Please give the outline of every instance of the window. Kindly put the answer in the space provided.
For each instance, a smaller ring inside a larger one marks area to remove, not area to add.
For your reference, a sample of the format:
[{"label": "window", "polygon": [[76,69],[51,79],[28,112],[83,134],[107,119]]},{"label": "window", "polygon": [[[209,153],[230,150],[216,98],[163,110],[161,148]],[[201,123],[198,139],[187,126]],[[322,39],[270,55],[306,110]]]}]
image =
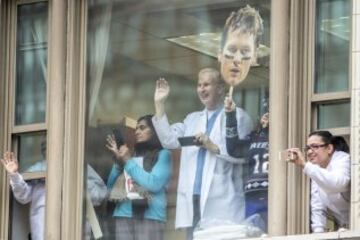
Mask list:
[{"label": "window", "polygon": [[[247,219],[247,224],[254,226],[255,236],[267,231],[267,213],[268,129],[260,124],[262,116],[268,112],[269,82],[270,12],[270,1],[248,2],[262,18],[263,24],[262,34],[258,45],[253,38],[240,45],[232,44],[238,37],[236,31],[229,33],[223,49],[219,48],[222,31],[226,20],[232,12],[246,7],[246,3],[235,1],[229,2],[204,0],[192,3],[188,1],[179,1],[172,3],[165,1],[129,2],[121,3],[114,1],[90,1],[88,11],[87,48],[87,118],[85,159],[87,163],[87,189],[91,197],[89,175],[89,166],[93,169],[92,173],[96,173],[98,182],[107,183],[112,199],[117,183],[124,188],[125,184],[121,183],[122,169],[110,151],[105,147],[107,135],[112,134],[114,129],[121,128],[123,139],[132,151],[139,148],[141,126],[134,130],[138,118],[147,114],[154,114],[154,94],[156,82],[159,78],[165,78],[170,86],[171,90],[165,105],[165,111],[170,123],[183,122],[188,113],[198,111],[195,115],[199,117],[202,111],[209,116],[213,112],[204,110],[214,94],[221,91],[203,90],[201,69],[216,75],[211,68],[221,72],[240,57],[242,63],[250,68],[249,72],[241,70],[233,70],[233,75],[245,74],[246,78],[234,89],[233,98],[237,106],[243,109],[238,113],[242,120],[238,127],[240,137],[253,144],[250,150],[247,144],[246,153],[231,159],[226,152],[225,139],[225,113],[221,112],[215,123],[219,125],[210,130],[210,138],[217,143],[220,150],[219,164],[210,167],[211,176],[208,180],[204,169],[202,187],[217,184],[223,186],[209,191],[209,196],[203,210],[204,216],[200,223],[203,229],[217,225],[233,224],[241,231],[240,221]],[[185,239],[187,233],[183,230],[175,230],[174,223],[182,229],[190,222],[178,216],[191,210],[178,205],[184,192],[197,195],[196,184],[187,184],[184,164],[189,164],[182,158],[192,150],[196,156],[200,147],[194,146],[180,148],[175,137],[175,146],[167,146],[171,151],[170,166],[162,162],[170,175],[159,194],[154,194],[154,198],[161,203],[155,207],[150,202],[143,216],[148,219],[155,219],[164,229],[165,239]],[[121,236],[121,217],[131,217],[134,212],[136,201],[130,202],[126,199],[110,201],[93,202],[104,240]],[[187,118],[181,128],[187,133],[176,133],[180,136],[192,135],[201,131],[205,132],[204,124],[199,125],[200,120],[192,121]],[[245,213],[244,187],[247,196],[258,198],[261,209],[254,207],[254,211]],[[247,157],[250,164],[244,164],[244,172],[250,171],[247,178],[242,174],[242,165],[238,163]],[[192,155],[188,162],[196,162],[198,158]],[[166,192],[167,202],[159,197]],[[213,114],[219,114],[216,102]],[[195,178],[194,170],[187,178]],[[261,179],[250,178],[253,174],[257,175]],[[222,96],[218,95],[220,100],[219,105],[223,104]],[[209,169],[208,162],[207,158],[204,168]],[[210,204],[217,204],[225,208],[216,207]],[[219,51],[220,55],[221,67],[218,61]],[[230,206],[234,206],[232,210],[225,210]],[[156,164],[150,172],[156,171]],[[161,138],[158,127],[156,133]],[[163,140],[162,145],[170,143]],[[261,135],[260,140],[254,136]],[[217,135],[211,131],[219,131]]]},{"label": "window", "polygon": [[349,71],[349,49],[350,27],[350,10],[351,2],[342,0],[336,1],[330,1],[325,0],[317,2],[316,9],[316,27],[315,64],[315,78],[313,82],[313,94],[311,100],[314,111],[314,122],[313,129],[332,129],[342,135],[349,135],[350,119],[350,104]]},{"label": "window", "polygon": [[[43,229],[39,228],[34,229],[30,229],[30,220],[35,227],[34,222],[40,222],[44,225],[45,198],[46,144],[46,82],[47,56],[48,2],[37,2],[39,3],[20,4],[16,5],[16,55],[14,66],[15,78],[11,83],[11,91],[10,96],[14,96],[11,101],[12,125],[11,129],[12,151],[14,151],[19,163],[19,171],[23,178],[31,189],[29,195],[25,194],[26,189],[18,187],[12,196],[11,206],[11,224],[10,239],[24,239],[30,237],[37,238],[36,234],[43,234]],[[30,213],[34,216],[29,220]]]},{"label": "window", "polygon": [[[309,96],[310,108],[309,115],[312,121],[308,128],[308,132],[319,130],[328,130],[334,135],[342,135],[350,146],[350,120],[351,112],[350,100],[349,55],[350,19],[350,9],[351,1],[332,1],[322,0],[311,6],[316,7],[315,14],[315,37],[314,54],[315,60],[313,68],[313,75],[309,82],[311,93]],[[337,228],[334,220],[329,213],[327,220],[326,231],[335,231]],[[312,205],[310,201],[309,205],[310,209]]]}]

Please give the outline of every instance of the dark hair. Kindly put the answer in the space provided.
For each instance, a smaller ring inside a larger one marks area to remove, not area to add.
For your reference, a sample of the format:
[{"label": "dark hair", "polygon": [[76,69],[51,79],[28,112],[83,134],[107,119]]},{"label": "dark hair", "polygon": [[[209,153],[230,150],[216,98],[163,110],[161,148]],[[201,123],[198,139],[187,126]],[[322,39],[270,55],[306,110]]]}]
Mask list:
[{"label": "dark hair", "polygon": [[[145,121],[147,126],[151,129],[151,134],[152,132],[150,139],[145,142],[139,143],[140,147],[143,145],[145,146],[142,146],[150,150],[153,149],[162,149],[162,146],[160,141],[158,137],[152,122],[152,119],[153,115],[149,115],[151,114],[140,117],[137,121],[138,124],[141,121]],[[135,149],[136,151],[136,147],[135,145]],[[138,145],[137,143],[136,145]]]},{"label": "dark hair", "polygon": [[243,33],[249,33],[255,35],[255,44],[258,48],[260,39],[259,39],[263,32],[263,21],[258,11],[248,5],[240,9],[236,12],[232,12],[227,19],[222,33],[220,50],[222,51],[224,47],[227,40],[227,36],[230,31],[240,30]]},{"label": "dark hair", "polygon": [[[157,161],[158,153],[162,148],[160,141],[153,125],[152,120],[153,115],[146,115],[138,118],[137,123],[141,121],[145,121],[147,126],[151,129],[151,136],[147,141],[138,143],[135,144],[135,154],[138,156],[143,156],[143,169],[148,172],[150,172]],[[147,199],[139,199],[131,201],[132,207],[133,217],[136,218],[143,219],[145,211],[149,207]]]},{"label": "dark hair", "polygon": [[146,171],[150,171],[153,166],[155,165],[158,151],[162,149],[162,146],[157,134],[153,125],[152,120],[153,115],[148,114],[150,115],[141,116],[137,121],[138,124],[141,121],[145,121],[147,126],[151,129],[151,137],[147,141],[138,143],[135,144],[135,154],[138,156],[143,156],[144,158],[144,166],[143,166]]},{"label": "dark hair", "polygon": [[335,148],[335,150],[340,151],[342,151],[348,153],[350,152],[349,147],[347,143],[343,137],[339,136],[334,136],[331,141]]},{"label": "dark hair", "polygon": [[313,131],[315,132],[311,132],[308,137],[314,136],[320,136],[325,144],[332,144],[334,147],[334,151],[342,151],[348,153],[349,153],[349,147],[347,143],[343,137],[339,136],[334,136],[328,131]]}]

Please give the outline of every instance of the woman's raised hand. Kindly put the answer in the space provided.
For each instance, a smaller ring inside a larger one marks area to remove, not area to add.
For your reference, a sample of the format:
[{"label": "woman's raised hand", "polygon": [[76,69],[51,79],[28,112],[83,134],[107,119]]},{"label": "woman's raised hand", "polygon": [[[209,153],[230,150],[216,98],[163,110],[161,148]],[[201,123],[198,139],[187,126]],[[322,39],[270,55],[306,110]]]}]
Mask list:
[{"label": "woman's raised hand", "polygon": [[131,154],[130,150],[126,145],[122,145],[118,147],[116,143],[115,138],[113,134],[109,134],[111,135],[108,135],[106,140],[107,142],[106,147],[113,153],[117,160],[119,160],[125,162],[131,158]]}]

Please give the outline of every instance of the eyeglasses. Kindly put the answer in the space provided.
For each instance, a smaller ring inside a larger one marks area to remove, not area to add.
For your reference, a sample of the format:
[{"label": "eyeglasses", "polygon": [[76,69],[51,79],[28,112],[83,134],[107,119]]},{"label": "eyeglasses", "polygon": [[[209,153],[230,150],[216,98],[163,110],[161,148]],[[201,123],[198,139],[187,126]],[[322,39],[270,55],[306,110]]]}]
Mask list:
[{"label": "eyeglasses", "polygon": [[306,152],[311,149],[311,150],[315,151],[322,147],[324,147],[328,145],[329,144],[325,143],[323,144],[318,144],[306,145],[304,149],[305,153]]}]

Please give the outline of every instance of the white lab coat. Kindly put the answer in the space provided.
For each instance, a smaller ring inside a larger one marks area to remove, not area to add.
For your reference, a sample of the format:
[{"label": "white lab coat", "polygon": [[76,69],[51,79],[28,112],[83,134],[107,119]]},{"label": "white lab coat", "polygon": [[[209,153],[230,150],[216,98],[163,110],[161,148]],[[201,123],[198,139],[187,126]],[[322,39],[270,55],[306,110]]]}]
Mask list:
[{"label": "white lab coat", "polygon": [[326,168],[321,168],[320,166],[307,162],[303,170],[305,174],[311,178],[311,226],[313,232],[324,232],[326,225],[326,217],[325,213],[327,208],[331,210],[334,216],[341,225],[348,225],[349,221],[350,193],[350,182],[351,166],[349,154],[341,151],[335,151],[332,156],[330,162]]},{"label": "white lab coat", "polygon": [[[202,179],[200,206],[201,219],[205,220],[229,221],[238,223],[244,219],[244,200],[241,163],[242,159],[233,158],[228,155],[226,150],[225,123],[226,123],[224,110],[221,110],[215,122],[209,138],[220,148],[220,154],[216,155],[208,151],[206,153]],[[192,226],[193,216],[193,191],[197,161],[197,156],[199,147],[196,146],[182,147],[177,195],[176,217],[175,228],[182,228]],[[173,149],[180,147],[177,137],[190,136],[201,132],[205,134],[207,117],[207,110],[195,112],[189,114],[182,123],[177,123],[170,126],[165,114],[160,120],[154,115],[153,122],[155,129],[164,148]],[[252,130],[252,123],[251,119],[247,113],[241,109],[237,108],[238,131],[240,139],[244,137]]]},{"label": "white lab coat", "polygon": [[[12,188],[14,196],[19,203],[25,204],[30,203],[30,224],[32,239],[35,240],[44,240],[44,227],[45,205],[45,181],[41,180],[32,180],[28,182],[25,182],[21,174],[18,173],[10,175],[10,184]],[[106,186],[103,181],[97,173],[88,165],[87,169],[88,173],[87,182],[87,188],[90,193],[91,199],[95,206],[99,205],[107,195],[107,190]],[[35,164],[27,170],[27,172],[42,171],[46,170],[46,161],[40,161]]]}]

